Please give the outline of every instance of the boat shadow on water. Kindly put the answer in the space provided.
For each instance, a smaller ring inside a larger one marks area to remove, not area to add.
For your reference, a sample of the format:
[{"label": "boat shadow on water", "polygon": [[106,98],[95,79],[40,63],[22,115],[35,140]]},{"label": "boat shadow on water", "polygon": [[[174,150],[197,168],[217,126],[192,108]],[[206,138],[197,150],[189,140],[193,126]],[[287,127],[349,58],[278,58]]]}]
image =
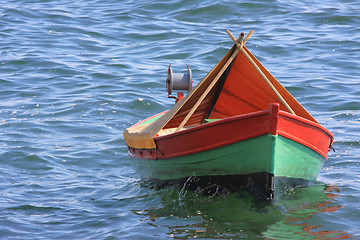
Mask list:
[{"label": "boat shadow on water", "polygon": [[[326,214],[336,211],[344,206],[338,205],[336,200],[339,195],[339,188],[318,183],[307,187],[300,187],[289,189],[273,201],[260,200],[243,188],[233,192],[223,186],[214,185],[201,185],[195,184],[189,189],[190,184],[198,179],[192,178],[183,185],[169,186],[156,190],[161,200],[158,206],[145,210],[131,210],[134,214],[146,216],[143,222],[158,229],[167,229],[164,237],[169,237],[177,239],[240,239],[245,238],[258,239],[313,239],[317,238],[346,239],[352,239],[350,235],[343,231],[338,231],[330,226],[333,224],[329,221],[329,226],[324,225],[318,226],[317,222],[322,218],[322,223],[326,222]],[[147,182],[143,185],[153,187],[156,186]]]}]

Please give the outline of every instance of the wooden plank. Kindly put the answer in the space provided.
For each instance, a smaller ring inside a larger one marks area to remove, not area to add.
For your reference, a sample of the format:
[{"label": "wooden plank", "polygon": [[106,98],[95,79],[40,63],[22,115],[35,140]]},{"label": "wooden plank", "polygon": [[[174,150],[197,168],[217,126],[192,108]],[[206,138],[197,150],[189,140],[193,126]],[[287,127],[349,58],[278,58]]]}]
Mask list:
[{"label": "wooden plank", "polygon": [[[244,49],[242,49],[243,44],[242,43],[240,44],[231,33],[228,29],[226,32],[234,42],[240,49],[242,52],[255,68],[268,85],[280,100],[285,107],[286,107],[289,112],[295,115],[296,115],[295,113],[289,105],[277,90],[269,80],[266,76],[257,65],[249,55]],[[246,38],[253,33],[253,31],[250,31],[250,32]]]},{"label": "wooden plank", "polygon": [[248,34],[244,40],[244,35],[245,34],[241,33],[238,39],[235,39],[235,38],[229,30],[226,30],[226,32],[228,35],[238,47],[245,45],[245,43],[249,40],[251,36],[254,32],[252,29]]},{"label": "wooden plank", "polygon": [[286,108],[289,112],[295,115],[296,115],[295,113],[289,105],[277,90],[269,80],[266,76],[257,65],[245,50],[241,48],[240,50],[246,57],[258,72],[268,85],[280,100],[281,102]]}]

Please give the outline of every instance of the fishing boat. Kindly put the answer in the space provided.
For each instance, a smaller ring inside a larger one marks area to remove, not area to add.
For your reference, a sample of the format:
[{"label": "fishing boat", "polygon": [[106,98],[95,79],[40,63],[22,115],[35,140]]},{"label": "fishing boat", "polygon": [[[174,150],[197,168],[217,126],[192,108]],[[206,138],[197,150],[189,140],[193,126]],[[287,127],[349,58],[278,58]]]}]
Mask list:
[{"label": "fishing boat", "polygon": [[[208,182],[228,186],[244,187],[261,198],[273,199],[279,188],[296,186],[315,181],[325,161],[334,139],[333,135],[310,115],[304,108],[274,77],[245,46],[253,32],[252,30],[245,38],[244,32],[236,39],[228,29],[227,33],[234,42],[233,46],[217,64],[196,86],[192,87],[192,76],[190,68],[185,74],[174,73],[169,65],[166,83],[169,97],[176,98],[176,103],[171,109],[148,118],[126,129],[123,134],[130,156],[134,157],[136,169],[141,178],[150,180],[160,184],[172,182],[185,182],[192,178]],[[173,90],[188,90],[186,97],[181,91],[176,97],[171,95]]]}]

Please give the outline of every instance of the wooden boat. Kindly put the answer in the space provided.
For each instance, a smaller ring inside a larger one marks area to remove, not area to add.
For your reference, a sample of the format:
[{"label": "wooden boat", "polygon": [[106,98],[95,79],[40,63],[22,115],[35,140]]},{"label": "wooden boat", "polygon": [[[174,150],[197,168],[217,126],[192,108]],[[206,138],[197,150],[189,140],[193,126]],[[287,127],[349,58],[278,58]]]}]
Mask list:
[{"label": "wooden boat", "polygon": [[192,177],[214,183],[219,183],[228,186],[232,185],[245,187],[262,198],[272,199],[277,189],[283,189],[282,185],[291,187],[311,181],[315,181],[323,165],[333,141],[333,135],[316,121],[302,106],[269,72],[244,45],[251,35],[252,31],[244,38],[243,32],[236,40],[228,30],[226,31],[235,44],[219,62],[185,97],[180,100],[169,110],[151,117],[133,125],[124,132],[124,138],[131,156],[135,158],[135,166],[140,177],[159,183],[188,180]]}]

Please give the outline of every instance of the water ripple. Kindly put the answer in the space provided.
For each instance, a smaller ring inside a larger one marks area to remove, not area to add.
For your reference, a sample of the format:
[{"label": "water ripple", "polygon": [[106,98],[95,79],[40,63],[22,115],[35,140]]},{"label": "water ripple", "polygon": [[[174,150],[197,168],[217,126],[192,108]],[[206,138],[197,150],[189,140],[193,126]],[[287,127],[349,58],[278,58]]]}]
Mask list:
[{"label": "water ripple", "polygon": [[[359,193],[359,152],[360,93],[359,89],[360,11],[358,1],[352,0],[344,2],[325,0],[320,2],[278,1],[192,1],[182,0],[160,1],[114,1],[94,0],[86,1],[8,1],[0,7],[0,169],[1,239],[66,239],[70,238],[91,239],[240,238],[267,238],[302,237],[313,238],[358,237]],[[335,134],[335,152],[331,152],[319,177],[320,183],[312,187],[290,191],[279,202],[266,206],[259,206],[246,196],[206,197],[189,192],[179,201],[179,189],[171,188],[158,191],[139,182],[121,134],[124,129],[142,119],[167,109],[173,105],[173,100],[167,98],[164,84],[168,65],[172,63],[175,72],[182,72],[189,63],[195,84],[220,60],[232,43],[225,33],[226,28],[235,33],[255,31],[247,46],[259,59],[320,122]]]}]

